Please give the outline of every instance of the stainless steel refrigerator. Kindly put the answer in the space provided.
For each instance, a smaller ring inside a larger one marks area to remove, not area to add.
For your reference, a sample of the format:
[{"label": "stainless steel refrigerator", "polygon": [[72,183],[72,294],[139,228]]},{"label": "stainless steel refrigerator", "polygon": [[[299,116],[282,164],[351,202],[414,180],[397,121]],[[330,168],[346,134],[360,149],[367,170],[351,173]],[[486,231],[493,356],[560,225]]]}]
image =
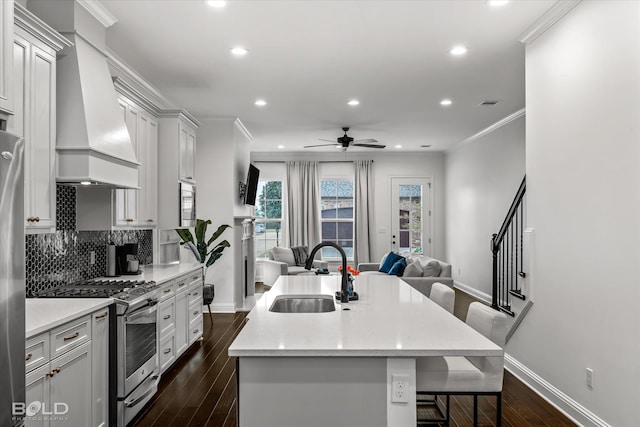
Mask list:
[{"label": "stainless steel refrigerator", "polygon": [[0,426],[22,426],[21,417],[13,415],[13,402],[24,404],[25,398],[25,250],[24,223],[24,145],[22,139],[0,130],[0,365],[3,369],[0,382]]}]

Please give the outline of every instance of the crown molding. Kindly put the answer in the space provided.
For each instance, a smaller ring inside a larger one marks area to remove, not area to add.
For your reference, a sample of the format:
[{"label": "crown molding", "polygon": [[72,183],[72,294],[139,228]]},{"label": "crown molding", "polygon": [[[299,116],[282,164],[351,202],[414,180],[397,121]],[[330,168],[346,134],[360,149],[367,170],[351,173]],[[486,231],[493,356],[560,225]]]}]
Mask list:
[{"label": "crown molding", "polygon": [[91,15],[95,17],[106,29],[118,22],[117,18],[103,5],[99,1],[95,0],[77,0],[78,4],[88,11]]},{"label": "crown molding", "polygon": [[59,51],[74,44],[58,32],[21,5],[20,3],[14,2],[14,24],[44,43],[53,50]]},{"label": "crown molding", "polygon": [[124,96],[153,115],[158,117],[163,108],[151,99],[121,78],[119,77],[112,77],[112,79],[116,92]]},{"label": "crown molding", "polygon": [[583,0],[561,0],[556,3],[544,14],[529,27],[520,37],[520,41],[524,44],[529,44],[551,27],[565,15],[580,3]]},{"label": "crown molding", "polygon": [[251,142],[255,141],[252,135],[248,130],[243,123],[240,118],[236,118],[234,121],[234,125],[247,137],[250,142]]},{"label": "crown molding", "polygon": [[475,134],[469,137],[455,145],[454,148],[456,148],[462,145],[472,142],[481,138],[488,134],[489,134],[523,116],[526,114],[526,109],[522,108],[508,116],[495,123]]},{"label": "crown molding", "polygon": [[159,112],[158,117],[163,118],[180,118],[187,121],[193,126],[197,128],[202,126],[202,123],[195,118],[192,114],[185,110],[181,109],[166,109]]}]

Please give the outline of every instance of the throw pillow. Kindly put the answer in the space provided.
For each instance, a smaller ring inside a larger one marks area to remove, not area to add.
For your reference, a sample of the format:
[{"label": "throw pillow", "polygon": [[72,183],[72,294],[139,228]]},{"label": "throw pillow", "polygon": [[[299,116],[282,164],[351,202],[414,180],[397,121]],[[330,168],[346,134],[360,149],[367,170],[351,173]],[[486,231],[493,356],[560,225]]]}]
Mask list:
[{"label": "throw pillow", "polygon": [[291,248],[294,258],[296,267],[297,266],[304,266],[308,258],[309,253],[308,252],[308,247],[306,246],[297,246]]},{"label": "throw pillow", "polygon": [[385,258],[378,271],[381,272],[385,273],[389,273],[389,271],[394,264],[400,259],[405,259],[401,256],[393,252],[389,252]]},{"label": "throw pillow", "polygon": [[423,276],[426,277],[437,277],[439,276],[441,271],[441,267],[438,261],[433,259],[432,259],[425,263],[421,263],[423,271]]},{"label": "throw pillow", "polygon": [[400,257],[400,259],[395,262],[391,268],[388,273],[390,275],[395,275],[399,277],[403,275],[404,272],[407,265],[404,257]]},{"label": "throw pillow", "polygon": [[294,266],[296,265],[292,249],[288,248],[275,247],[271,249],[274,260],[279,262],[283,262],[290,266]]},{"label": "throw pillow", "polygon": [[403,275],[403,277],[421,277],[423,274],[423,270],[421,265],[419,261],[416,260],[408,265],[405,269]]}]

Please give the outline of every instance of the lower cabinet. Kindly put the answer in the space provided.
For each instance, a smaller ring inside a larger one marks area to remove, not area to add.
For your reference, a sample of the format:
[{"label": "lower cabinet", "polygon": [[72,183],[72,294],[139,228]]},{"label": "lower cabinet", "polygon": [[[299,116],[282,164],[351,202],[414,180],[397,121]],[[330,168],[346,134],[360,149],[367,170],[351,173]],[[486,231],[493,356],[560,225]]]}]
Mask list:
[{"label": "lower cabinet", "polygon": [[191,345],[202,336],[202,293],[203,279],[202,270],[198,270],[191,273],[181,276],[176,279],[160,284],[160,296],[158,325],[160,368],[161,372],[165,372],[187,349]]},{"label": "lower cabinet", "polygon": [[[46,427],[106,427],[108,423],[108,359],[109,311],[105,308],[93,314],[79,318],[53,330],[29,339],[26,344],[26,410],[25,427],[39,426]],[[62,347],[59,337],[66,343]]]}]

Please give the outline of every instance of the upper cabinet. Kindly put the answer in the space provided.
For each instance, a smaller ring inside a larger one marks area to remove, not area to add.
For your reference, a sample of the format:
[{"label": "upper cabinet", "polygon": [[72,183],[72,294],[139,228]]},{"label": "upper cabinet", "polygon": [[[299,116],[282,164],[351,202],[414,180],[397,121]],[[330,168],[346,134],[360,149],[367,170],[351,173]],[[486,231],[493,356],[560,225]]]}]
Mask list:
[{"label": "upper cabinet", "polygon": [[195,174],[196,130],[201,124],[185,110],[165,110],[160,113],[159,125],[158,178],[159,186],[164,190],[158,194],[158,204],[159,224],[160,228],[181,228],[180,220],[181,204],[180,184],[184,183],[192,186],[196,185]]},{"label": "upper cabinet", "polygon": [[25,142],[25,228],[28,233],[51,232],[55,230],[56,203],[55,176],[56,112],[56,52],[69,43],[57,33],[17,3],[15,7],[15,34],[13,40],[13,87],[14,115],[9,118],[7,127],[10,132],[23,137]]},{"label": "upper cabinet", "polygon": [[14,4],[13,0],[4,0],[0,2],[0,112],[12,114],[14,109],[13,102],[13,42],[14,20]]}]

